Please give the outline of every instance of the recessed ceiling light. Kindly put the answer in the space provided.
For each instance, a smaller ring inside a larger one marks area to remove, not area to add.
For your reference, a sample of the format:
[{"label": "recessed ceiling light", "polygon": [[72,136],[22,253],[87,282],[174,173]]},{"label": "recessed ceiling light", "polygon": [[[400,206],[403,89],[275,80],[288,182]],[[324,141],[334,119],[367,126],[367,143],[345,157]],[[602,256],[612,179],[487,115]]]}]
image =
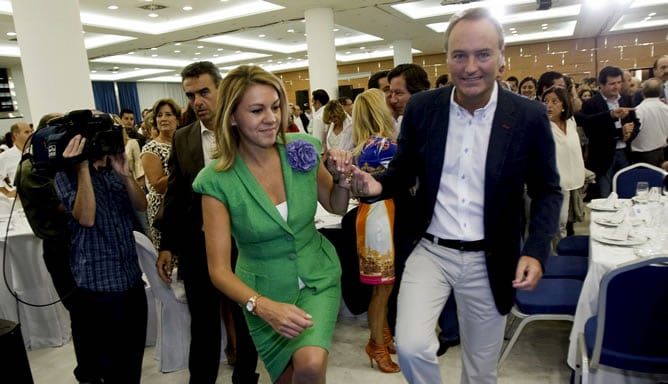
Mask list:
[{"label": "recessed ceiling light", "polygon": [[193,57],[192,60],[192,61],[196,61],[199,59],[197,57]]},{"label": "recessed ceiling light", "polygon": [[652,17],[656,15],[656,12],[652,12],[647,15],[650,17]]},{"label": "recessed ceiling light", "polygon": [[345,54],[351,54],[351,52],[350,51],[346,51]]},{"label": "recessed ceiling light", "polygon": [[139,67],[135,67],[134,70],[140,70],[140,68]]},{"label": "recessed ceiling light", "polygon": [[202,49],[205,47],[201,45],[200,45],[196,47],[198,48],[196,49]]},{"label": "recessed ceiling light", "polygon": [[213,57],[217,57],[220,55],[218,54],[213,54]]},{"label": "recessed ceiling light", "polygon": [[291,28],[292,29],[288,29],[287,32],[290,33],[294,33],[295,31],[295,30]]},{"label": "recessed ceiling light", "polygon": [[179,50],[174,50],[174,53],[181,53],[181,51]]},{"label": "recessed ceiling light", "polygon": [[116,10],[120,8],[116,5],[109,5],[107,8],[110,10]]},{"label": "recessed ceiling light", "polygon": [[179,42],[178,42],[174,44],[177,46],[179,46],[183,44]]},{"label": "recessed ceiling light", "polygon": [[112,68],[113,70],[117,70],[121,67],[115,66],[113,66]]},{"label": "recessed ceiling light", "polygon": [[132,51],[127,53],[129,54],[127,55],[132,55],[136,52]]},{"label": "recessed ceiling light", "polygon": [[237,50],[235,53],[239,54],[240,53],[243,51]]},{"label": "recessed ceiling light", "polygon": [[289,60],[291,60],[294,59],[290,56],[286,58]]},{"label": "recessed ceiling light", "polygon": [[97,73],[97,70],[91,70],[91,73]]},{"label": "recessed ceiling light", "polygon": [[268,60],[266,61],[270,63],[274,61],[272,59],[268,59]]},{"label": "recessed ceiling light", "polygon": [[150,48],[150,50],[156,50],[159,48],[155,47],[151,47],[153,48]]},{"label": "recessed ceiling light", "polygon": [[225,49],[221,48],[217,48],[217,51],[222,51]]},{"label": "recessed ceiling light", "polygon": [[228,0],[219,0],[222,2],[228,2]]},{"label": "recessed ceiling light", "polygon": [[191,11],[193,9],[192,6],[184,6],[182,9],[185,11]]},{"label": "recessed ceiling light", "polygon": [[546,27],[549,25],[546,23],[542,24],[541,23],[541,27]]},{"label": "recessed ceiling light", "polygon": [[157,18],[159,15],[156,13],[150,13],[149,12],[148,17],[154,18]]},{"label": "recessed ceiling light", "polygon": [[200,52],[196,52],[195,55],[200,55],[201,53]]},{"label": "recessed ceiling light", "polygon": [[338,32],[340,29],[339,28],[335,28],[334,27],[333,32]]},{"label": "recessed ceiling light", "polygon": [[158,54],[153,54],[150,56],[154,57],[158,57]]},{"label": "recessed ceiling light", "polygon": [[541,28],[542,30],[546,30],[549,28],[546,26],[542,26]]},{"label": "recessed ceiling light", "polygon": [[263,38],[267,36],[264,34],[259,34],[258,37]]},{"label": "recessed ceiling light", "polygon": [[9,36],[16,36],[16,32],[7,32],[6,35]]}]

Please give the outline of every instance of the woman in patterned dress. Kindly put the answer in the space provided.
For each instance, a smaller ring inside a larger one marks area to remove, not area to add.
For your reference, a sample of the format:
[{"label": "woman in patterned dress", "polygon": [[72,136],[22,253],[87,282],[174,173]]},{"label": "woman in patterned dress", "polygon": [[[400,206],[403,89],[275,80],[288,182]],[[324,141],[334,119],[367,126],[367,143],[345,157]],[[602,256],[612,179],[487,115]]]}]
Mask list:
[{"label": "woman in patterned dress", "polygon": [[[395,352],[387,318],[387,304],[392,291],[395,278],[393,234],[394,214],[394,203],[392,198],[372,203],[360,202],[356,219],[357,247],[360,269],[360,281],[373,286],[368,312],[368,319],[371,336],[365,349],[372,365],[375,360],[381,372],[394,373],[401,371],[399,366],[391,360],[390,354]],[[357,166],[362,170],[369,173],[375,173],[383,170],[391,160],[396,149],[393,118],[386,104],[384,93],[377,89],[369,89],[356,98],[353,109],[353,140],[356,146],[354,150]]]},{"label": "woman in patterned dress", "polygon": [[154,246],[159,250],[160,240],[160,232],[153,227],[153,222],[161,206],[167,186],[169,174],[168,161],[171,150],[172,137],[178,125],[181,113],[179,105],[173,99],[160,99],[154,105],[152,111],[153,121],[153,125],[159,132],[158,136],[146,144],[142,151],[141,158],[146,181],[146,186],[148,190],[147,198],[148,204],[147,210],[151,235]]}]

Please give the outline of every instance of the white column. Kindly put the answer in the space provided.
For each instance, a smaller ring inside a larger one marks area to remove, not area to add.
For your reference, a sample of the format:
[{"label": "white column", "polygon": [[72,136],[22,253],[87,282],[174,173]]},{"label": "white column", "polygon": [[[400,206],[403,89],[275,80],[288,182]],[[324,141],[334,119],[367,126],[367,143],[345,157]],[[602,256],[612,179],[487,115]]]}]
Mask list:
[{"label": "white column", "polygon": [[306,10],[305,13],[307,50],[309,66],[310,93],[317,89],[324,89],[332,100],[338,97],[338,75],[333,27],[334,29],[333,13],[332,9],[326,8],[317,8]]},{"label": "white column", "polygon": [[412,44],[410,40],[397,40],[393,42],[394,58],[394,66],[401,64],[407,64],[412,63]]},{"label": "white column", "polygon": [[31,115],[36,123],[45,114],[53,112],[67,112],[78,109],[91,109],[95,107],[87,56],[84,45],[78,0],[45,1],[41,0],[12,0],[13,16],[19,46],[21,53],[21,61]]}]

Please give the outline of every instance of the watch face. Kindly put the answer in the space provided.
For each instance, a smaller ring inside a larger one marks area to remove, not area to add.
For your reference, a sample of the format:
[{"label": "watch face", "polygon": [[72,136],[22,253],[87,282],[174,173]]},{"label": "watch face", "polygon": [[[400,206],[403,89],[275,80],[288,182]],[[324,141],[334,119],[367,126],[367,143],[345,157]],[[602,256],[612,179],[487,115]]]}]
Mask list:
[{"label": "watch face", "polygon": [[252,312],[253,312],[254,308],[254,304],[253,302],[249,300],[246,304],[246,307],[247,311]]}]

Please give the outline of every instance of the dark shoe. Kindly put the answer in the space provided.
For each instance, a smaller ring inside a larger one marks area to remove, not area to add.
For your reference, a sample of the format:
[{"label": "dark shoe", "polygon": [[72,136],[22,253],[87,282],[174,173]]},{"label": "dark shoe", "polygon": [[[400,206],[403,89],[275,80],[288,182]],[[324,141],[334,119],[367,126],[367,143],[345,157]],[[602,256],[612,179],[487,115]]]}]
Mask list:
[{"label": "dark shoe", "polygon": [[436,355],[439,357],[446,353],[449,348],[460,344],[460,339],[458,336],[457,338],[448,340],[443,339],[439,339],[439,347]]}]

